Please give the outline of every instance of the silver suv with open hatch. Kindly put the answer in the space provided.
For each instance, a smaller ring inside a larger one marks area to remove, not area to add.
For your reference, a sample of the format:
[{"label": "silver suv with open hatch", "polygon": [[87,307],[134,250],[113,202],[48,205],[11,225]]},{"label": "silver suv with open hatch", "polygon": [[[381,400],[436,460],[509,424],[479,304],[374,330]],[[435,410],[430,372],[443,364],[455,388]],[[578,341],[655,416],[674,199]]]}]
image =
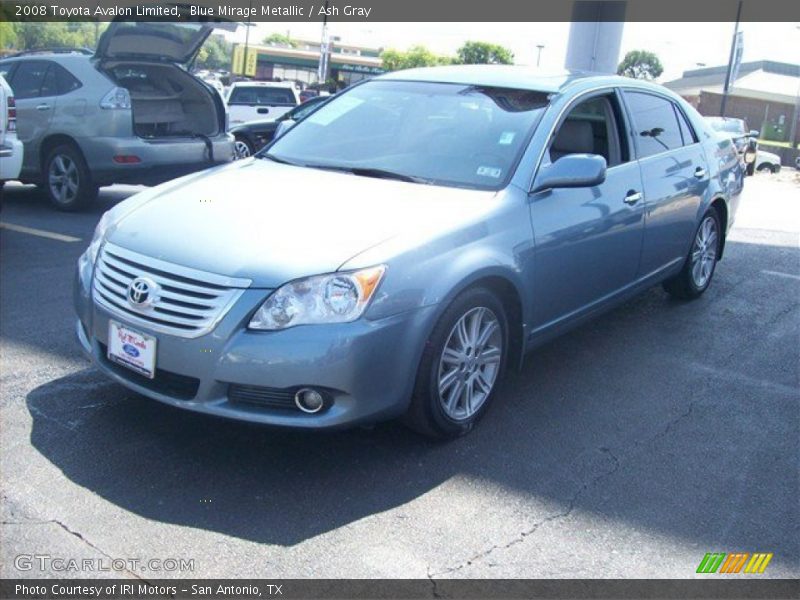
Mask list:
[{"label": "silver suv with open hatch", "polygon": [[40,185],[52,203],[61,210],[77,210],[94,199],[100,186],[116,183],[152,184],[233,160],[233,137],[226,132],[226,108],[218,93],[185,69],[215,27],[232,28],[233,24],[129,22],[119,21],[111,23],[100,39],[94,55],[88,51],[28,52],[0,61],[0,73],[13,88],[17,103],[18,135],[26,148],[20,180]]}]

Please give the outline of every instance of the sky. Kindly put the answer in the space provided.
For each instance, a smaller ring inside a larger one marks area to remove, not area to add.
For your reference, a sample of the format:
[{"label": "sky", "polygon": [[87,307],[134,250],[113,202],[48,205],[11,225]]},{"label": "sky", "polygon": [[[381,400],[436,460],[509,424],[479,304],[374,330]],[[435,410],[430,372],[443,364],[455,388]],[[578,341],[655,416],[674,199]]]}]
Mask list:
[{"label": "sky", "polygon": [[[543,45],[540,66],[543,70],[563,69],[570,27],[569,23],[349,23],[333,22],[329,24],[330,35],[341,37],[341,43],[403,50],[420,43],[437,53],[453,55],[465,40],[477,40],[498,43],[513,50],[516,64],[536,65],[538,45]],[[638,49],[653,51],[658,55],[664,67],[664,73],[658,80],[663,82],[680,77],[683,71],[698,68],[698,62],[710,67],[727,64],[734,23],[660,23],[629,23],[625,25],[620,58],[629,50]],[[744,36],[744,61],[771,60],[800,64],[800,23],[741,23],[740,28]],[[272,32],[288,33],[294,38],[320,40],[322,25],[318,22],[258,23],[250,32],[251,40],[257,43]],[[237,41],[244,41],[245,28],[241,27],[236,35]]]}]

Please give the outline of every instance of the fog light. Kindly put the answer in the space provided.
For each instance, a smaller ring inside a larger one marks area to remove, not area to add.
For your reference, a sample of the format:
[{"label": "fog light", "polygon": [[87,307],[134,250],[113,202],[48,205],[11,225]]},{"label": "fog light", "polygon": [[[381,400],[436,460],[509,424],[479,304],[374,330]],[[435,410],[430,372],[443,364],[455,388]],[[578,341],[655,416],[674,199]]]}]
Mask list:
[{"label": "fog light", "polygon": [[322,394],[315,390],[308,388],[304,388],[297,391],[295,395],[295,403],[300,410],[304,412],[313,414],[319,412],[323,408],[325,403]]}]

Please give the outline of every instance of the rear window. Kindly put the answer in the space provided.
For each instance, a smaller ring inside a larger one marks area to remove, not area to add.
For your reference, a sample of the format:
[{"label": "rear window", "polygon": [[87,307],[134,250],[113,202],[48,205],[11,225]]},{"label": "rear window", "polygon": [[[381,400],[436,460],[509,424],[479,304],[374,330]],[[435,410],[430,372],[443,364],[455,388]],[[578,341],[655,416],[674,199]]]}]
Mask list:
[{"label": "rear window", "polygon": [[296,105],[295,97],[291,90],[286,88],[268,87],[237,87],[232,90],[228,103],[234,105],[287,105],[292,106]]}]

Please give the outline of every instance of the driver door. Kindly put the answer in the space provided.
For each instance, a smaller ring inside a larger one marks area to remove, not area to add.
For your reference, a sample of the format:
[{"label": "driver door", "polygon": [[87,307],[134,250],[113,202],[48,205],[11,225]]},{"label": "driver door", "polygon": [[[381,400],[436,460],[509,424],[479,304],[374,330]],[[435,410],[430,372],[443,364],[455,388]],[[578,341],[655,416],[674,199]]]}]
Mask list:
[{"label": "driver door", "polygon": [[534,298],[532,335],[542,334],[592,310],[623,291],[635,281],[638,271],[644,231],[644,206],[642,182],[638,162],[631,160],[630,141],[624,126],[624,118],[617,94],[609,92],[582,100],[570,109],[557,127],[543,159],[542,166],[569,154],[587,153],[605,156],[608,166],[605,182],[595,187],[547,189],[532,194],[529,199],[530,215],[535,238]]}]

